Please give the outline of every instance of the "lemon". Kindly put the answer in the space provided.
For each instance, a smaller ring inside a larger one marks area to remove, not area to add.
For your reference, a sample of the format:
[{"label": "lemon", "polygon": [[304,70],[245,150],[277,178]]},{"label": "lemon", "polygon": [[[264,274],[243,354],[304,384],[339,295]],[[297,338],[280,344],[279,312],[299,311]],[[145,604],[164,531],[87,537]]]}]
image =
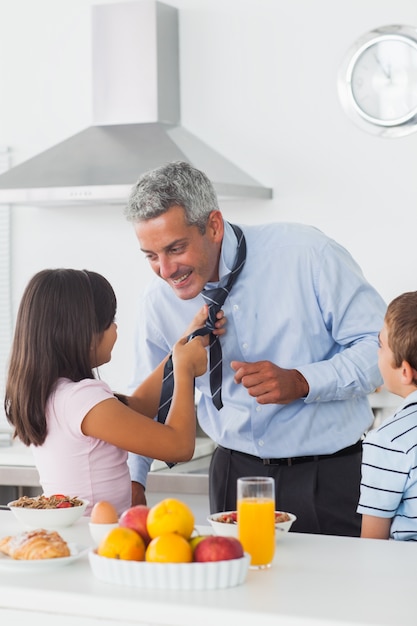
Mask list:
[{"label": "lemon", "polygon": [[168,533],[175,533],[189,540],[194,528],[194,516],[191,510],[186,504],[179,500],[172,498],[167,498],[156,504],[150,509],[147,519],[147,529],[149,534],[152,539]]}]

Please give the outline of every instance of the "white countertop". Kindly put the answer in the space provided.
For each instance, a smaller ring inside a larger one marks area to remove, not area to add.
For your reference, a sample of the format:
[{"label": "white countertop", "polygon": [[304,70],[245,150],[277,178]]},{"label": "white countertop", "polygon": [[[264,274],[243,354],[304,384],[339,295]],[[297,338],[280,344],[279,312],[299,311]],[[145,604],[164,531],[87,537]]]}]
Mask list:
[{"label": "white countertop", "polygon": [[[417,612],[415,604],[417,545],[412,543],[290,533],[278,543],[272,569],[264,571],[250,571],[244,584],[237,587],[207,591],[177,591],[146,590],[104,583],[92,576],[87,555],[65,567],[34,575],[0,570],[0,615],[2,623],[11,618],[29,618],[31,623],[59,624],[75,626],[93,626],[98,618],[108,625],[124,624],[196,626],[232,624],[252,626],[259,623],[263,626],[316,626],[325,624],[329,626],[363,626],[367,625],[390,626],[416,626]],[[83,545],[91,545],[86,518],[71,527],[60,531],[65,539]],[[9,511],[0,511],[0,537],[18,533],[21,529]]]},{"label": "white countertop", "polygon": [[383,385],[376,391],[368,395],[369,402],[372,408],[381,409],[388,409],[392,410],[399,406],[401,399],[400,397],[392,393],[387,391]]},{"label": "white countertop", "polygon": [[31,448],[27,447],[20,440],[14,440],[11,446],[0,446],[0,467],[8,465],[23,467],[34,467],[35,465]]}]

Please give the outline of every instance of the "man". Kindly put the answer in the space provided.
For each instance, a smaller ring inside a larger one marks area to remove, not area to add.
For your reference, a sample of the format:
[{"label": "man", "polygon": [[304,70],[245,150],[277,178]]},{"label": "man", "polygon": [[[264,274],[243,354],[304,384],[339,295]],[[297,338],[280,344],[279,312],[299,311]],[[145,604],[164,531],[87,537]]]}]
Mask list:
[{"label": "man", "polygon": [[[203,430],[218,444],[211,461],[209,475],[211,512],[236,509],[236,479],[243,475],[267,475],[275,477],[277,509],[293,512],[298,518],[292,529],[303,532],[360,536],[360,516],[355,512],[359,495],[362,434],[370,427],[373,417],[366,395],[381,384],[377,363],[377,337],[386,309],[384,301],[369,284],[348,252],[315,228],[298,224],[280,223],[237,227],[223,220],[212,185],[205,175],[185,162],[171,163],[143,175],[133,189],[125,214],[132,222],[141,248],[157,277],[148,287],[141,304],[136,351],[135,386],[169,352],[179,334],[203,302],[202,289],[221,286],[238,265],[240,270],[222,306],[227,319],[225,335],[221,339],[223,362],[220,409],[214,402],[208,373],[199,379],[198,419]],[[148,462],[133,455],[130,460],[134,502],[143,502]]]}]

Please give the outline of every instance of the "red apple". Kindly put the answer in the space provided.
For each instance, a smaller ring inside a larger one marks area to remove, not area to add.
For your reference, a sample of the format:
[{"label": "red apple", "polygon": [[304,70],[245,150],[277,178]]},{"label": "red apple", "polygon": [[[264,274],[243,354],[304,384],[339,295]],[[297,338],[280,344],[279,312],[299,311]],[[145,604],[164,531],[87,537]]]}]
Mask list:
[{"label": "red apple", "polygon": [[124,511],[119,518],[119,526],[129,528],[135,530],[143,539],[146,547],[148,545],[151,539],[147,530],[147,519],[150,508],[145,505],[136,505]]},{"label": "red apple", "polygon": [[195,548],[194,553],[194,560],[198,562],[216,561],[236,559],[244,557],[244,551],[241,543],[237,538],[222,536],[208,536],[200,541]]}]

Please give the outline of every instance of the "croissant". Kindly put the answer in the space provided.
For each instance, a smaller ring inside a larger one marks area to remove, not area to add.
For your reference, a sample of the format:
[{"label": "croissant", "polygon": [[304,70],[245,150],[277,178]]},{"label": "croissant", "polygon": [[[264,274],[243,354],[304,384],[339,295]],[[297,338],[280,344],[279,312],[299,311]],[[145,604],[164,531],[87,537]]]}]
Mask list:
[{"label": "croissant", "polygon": [[64,557],[70,556],[70,551],[68,545],[56,531],[49,531],[42,529],[23,532],[18,535],[5,537],[0,540],[0,551],[14,559],[22,559],[27,560],[44,559]]}]

